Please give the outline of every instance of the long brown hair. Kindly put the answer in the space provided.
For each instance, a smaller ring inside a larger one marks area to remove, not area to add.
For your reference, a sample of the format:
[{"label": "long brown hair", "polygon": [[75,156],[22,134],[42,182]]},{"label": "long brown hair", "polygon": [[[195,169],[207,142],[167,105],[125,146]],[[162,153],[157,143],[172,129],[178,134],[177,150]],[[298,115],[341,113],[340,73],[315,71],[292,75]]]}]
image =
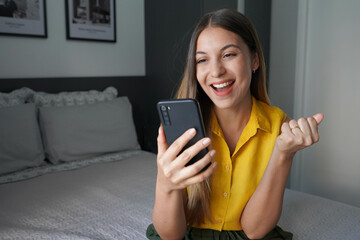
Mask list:
[{"label": "long brown hair", "polygon": [[[222,9],[204,15],[200,20],[193,31],[188,50],[186,66],[180,86],[175,97],[178,98],[193,98],[199,101],[206,131],[209,135],[211,134],[210,125],[211,110],[213,105],[210,99],[203,90],[199,84],[196,77],[196,65],[195,56],[197,39],[202,31],[208,27],[220,27],[236,34],[242,38],[252,54],[257,54],[259,59],[259,67],[256,72],[252,74],[250,89],[251,94],[256,98],[266,103],[270,104],[266,88],[266,76],[265,65],[262,48],[255,29],[249,19],[242,14],[234,10],[228,9]],[[189,187],[189,192],[187,202],[187,220],[189,225],[202,223],[207,216],[211,221],[210,207],[210,187],[209,178],[201,183],[195,184]]]}]

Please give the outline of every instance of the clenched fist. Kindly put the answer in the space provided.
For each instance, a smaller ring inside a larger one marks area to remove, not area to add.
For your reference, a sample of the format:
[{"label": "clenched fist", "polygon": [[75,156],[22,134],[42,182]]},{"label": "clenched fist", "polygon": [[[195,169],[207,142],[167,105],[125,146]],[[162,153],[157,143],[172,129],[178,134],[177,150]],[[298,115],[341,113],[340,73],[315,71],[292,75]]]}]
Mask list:
[{"label": "clenched fist", "polygon": [[297,120],[292,119],[292,120],[288,119],[281,127],[281,134],[277,138],[275,145],[278,150],[288,155],[294,154],[299,150],[303,149],[319,141],[318,125],[322,122],[324,116],[322,113],[318,113],[313,116],[306,118],[301,118]]}]

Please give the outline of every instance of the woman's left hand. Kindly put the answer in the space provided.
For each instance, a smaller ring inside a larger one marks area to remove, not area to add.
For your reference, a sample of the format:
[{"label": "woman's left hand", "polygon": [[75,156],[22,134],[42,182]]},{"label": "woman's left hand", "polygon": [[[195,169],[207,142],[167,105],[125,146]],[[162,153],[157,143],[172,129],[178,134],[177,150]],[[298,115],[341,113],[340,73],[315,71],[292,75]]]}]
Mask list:
[{"label": "woman's left hand", "polygon": [[299,150],[303,149],[319,141],[318,125],[322,122],[324,116],[322,113],[318,113],[313,116],[306,118],[301,118],[297,120],[291,119],[293,120],[288,120],[282,125],[281,130],[281,134],[277,137],[276,141],[275,146],[278,150],[290,156],[294,154]]}]

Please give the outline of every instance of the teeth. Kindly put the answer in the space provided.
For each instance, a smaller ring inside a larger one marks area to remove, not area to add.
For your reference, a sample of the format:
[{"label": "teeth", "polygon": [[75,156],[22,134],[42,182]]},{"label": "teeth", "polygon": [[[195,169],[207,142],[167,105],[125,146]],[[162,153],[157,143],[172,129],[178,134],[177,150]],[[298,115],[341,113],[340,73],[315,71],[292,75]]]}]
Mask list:
[{"label": "teeth", "polygon": [[224,82],[226,83],[218,84],[213,84],[213,87],[218,88],[223,88],[230,85],[232,82]]}]

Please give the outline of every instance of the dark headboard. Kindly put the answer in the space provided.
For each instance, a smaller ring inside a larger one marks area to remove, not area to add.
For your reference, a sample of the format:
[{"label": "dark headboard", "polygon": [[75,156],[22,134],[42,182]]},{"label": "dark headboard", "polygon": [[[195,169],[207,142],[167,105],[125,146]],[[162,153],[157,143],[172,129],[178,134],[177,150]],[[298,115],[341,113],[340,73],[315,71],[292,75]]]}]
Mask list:
[{"label": "dark headboard", "polygon": [[129,99],[133,107],[133,115],[138,137],[138,140],[143,150],[146,150],[156,152],[156,143],[157,129],[159,125],[159,121],[156,112],[156,103],[158,99],[155,97],[155,93],[151,91],[152,87],[150,82],[146,76],[135,76],[133,77],[79,77],[57,78],[37,78],[15,79],[0,79],[0,92],[9,92],[15,89],[23,87],[28,87],[36,91],[42,91],[52,93],[57,93],[63,91],[85,91],[93,89],[98,90],[104,90],[106,87],[111,86],[115,87],[118,91],[120,96],[128,96]]}]

